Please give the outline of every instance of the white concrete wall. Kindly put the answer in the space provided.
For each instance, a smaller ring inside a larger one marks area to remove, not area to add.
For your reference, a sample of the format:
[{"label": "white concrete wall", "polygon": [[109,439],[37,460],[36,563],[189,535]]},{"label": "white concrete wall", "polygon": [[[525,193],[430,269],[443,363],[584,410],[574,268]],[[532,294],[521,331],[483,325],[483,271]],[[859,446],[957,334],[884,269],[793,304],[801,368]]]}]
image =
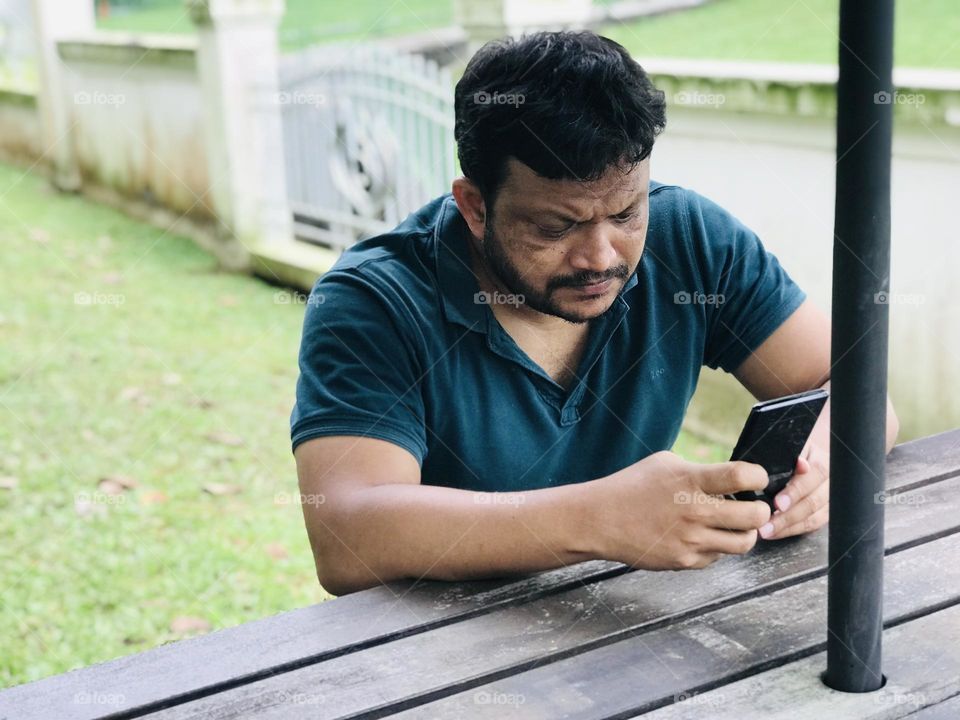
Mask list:
[{"label": "white concrete wall", "polygon": [[[816,303],[830,314],[835,175],[835,131],[833,118],[762,115],[728,112],[721,107],[693,109],[672,105],[668,113],[668,129],[658,141],[652,160],[652,177],[690,187],[728,208],[754,230]],[[960,128],[897,120],[894,138],[892,205],[891,311],[889,367],[890,391],[902,423],[901,440],[960,426],[960,225],[956,219],[960,188]],[[735,392],[731,377],[708,371],[702,377],[702,389],[692,408],[693,422],[716,423],[722,433],[736,432],[737,419],[730,425],[714,405],[726,405],[734,396],[736,412],[725,414],[739,419],[751,400],[745,392]]]},{"label": "white concrete wall", "polygon": [[209,186],[208,165],[203,133],[201,94],[196,65],[196,39],[164,37],[153,42],[141,35],[136,40],[120,35],[99,33],[95,39],[60,42],[59,51],[64,70],[62,74],[63,92],[68,104],[68,119],[74,151],[84,182],[105,186],[120,193],[199,218],[213,217],[205,196]]}]

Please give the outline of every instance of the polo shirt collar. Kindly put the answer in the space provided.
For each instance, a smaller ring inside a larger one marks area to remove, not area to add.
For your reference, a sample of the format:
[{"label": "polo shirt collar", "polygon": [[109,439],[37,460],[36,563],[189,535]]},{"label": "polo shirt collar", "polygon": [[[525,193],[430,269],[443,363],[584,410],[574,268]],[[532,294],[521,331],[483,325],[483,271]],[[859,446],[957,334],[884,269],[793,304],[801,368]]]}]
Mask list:
[{"label": "polo shirt collar", "polygon": [[[485,304],[474,301],[480,285],[472,268],[468,242],[469,229],[452,196],[448,195],[442,204],[438,220],[434,227],[434,245],[435,267],[444,315],[450,321],[481,332],[487,332],[487,317]],[[628,279],[614,303],[624,305],[624,310],[629,308],[623,295],[638,283],[636,270]]]}]

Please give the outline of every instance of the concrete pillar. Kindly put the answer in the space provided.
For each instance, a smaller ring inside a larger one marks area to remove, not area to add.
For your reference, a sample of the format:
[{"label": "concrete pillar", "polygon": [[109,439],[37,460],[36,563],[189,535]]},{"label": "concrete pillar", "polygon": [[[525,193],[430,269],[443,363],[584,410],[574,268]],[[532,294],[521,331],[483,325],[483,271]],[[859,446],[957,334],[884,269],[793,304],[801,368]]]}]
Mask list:
[{"label": "concrete pillar", "polygon": [[81,180],[71,131],[73,98],[65,95],[63,76],[67,71],[59,58],[57,42],[68,35],[74,37],[94,32],[95,27],[93,2],[63,2],[59,0],[32,0],[34,29],[36,41],[39,89],[37,98],[41,129],[41,148],[50,166],[54,185],[63,190],[75,191],[80,188]]},{"label": "concrete pillar", "polygon": [[277,29],[284,10],[284,0],[185,0],[198,30],[198,69],[204,103],[204,139],[207,150],[211,187],[209,196],[218,218],[218,228],[224,239],[238,241],[249,254],[266,248],[293,242],[292,220],[285,182],[284,157],[278,82],[278,46]]},{"label": "concrete pillar", "polygon": [[518,36],[526,32],[541,30],[576,29],[586,27],[591,17],[592,5],[591,0],[455,0],[455,21],[466,31],[468,38],[468,52],[471,56],[484,42],[507,35]]}]

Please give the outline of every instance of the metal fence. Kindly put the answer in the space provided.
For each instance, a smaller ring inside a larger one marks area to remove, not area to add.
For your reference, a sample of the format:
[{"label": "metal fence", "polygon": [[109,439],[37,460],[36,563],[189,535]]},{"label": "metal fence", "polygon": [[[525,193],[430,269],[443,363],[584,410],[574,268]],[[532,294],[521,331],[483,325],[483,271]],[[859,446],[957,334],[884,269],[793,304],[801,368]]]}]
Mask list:
[{"label": "metal fence", "polygon": [[287,184],[298,238],[341,249],[367,236],[388,230],[429,200],[449,190],[455,171],[453,84],[449,71],[418,55],[408,55],[370,44],[323,45],[281,57],[280,80]]}]

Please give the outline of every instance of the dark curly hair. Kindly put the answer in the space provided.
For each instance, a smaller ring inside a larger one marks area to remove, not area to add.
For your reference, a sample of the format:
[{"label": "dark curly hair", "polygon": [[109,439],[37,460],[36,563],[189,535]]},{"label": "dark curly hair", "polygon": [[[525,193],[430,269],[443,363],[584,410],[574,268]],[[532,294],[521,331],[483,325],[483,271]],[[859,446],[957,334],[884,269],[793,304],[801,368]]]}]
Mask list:
[{"label": "dark curly hair", "polygon": [[477,185],[490,208],[503,178],[506,159],[513,156],[547,179],[597,180],[611,166],[625,164],[629,169],[650,155],[655,138],[666,125],[664,93],[655,87],[643,69],[620,44],[588,31],[537,32],[517,39],[507,38],[488,42],[473,55],[455,89],[455,134],[461,168],[465,176]]}]

